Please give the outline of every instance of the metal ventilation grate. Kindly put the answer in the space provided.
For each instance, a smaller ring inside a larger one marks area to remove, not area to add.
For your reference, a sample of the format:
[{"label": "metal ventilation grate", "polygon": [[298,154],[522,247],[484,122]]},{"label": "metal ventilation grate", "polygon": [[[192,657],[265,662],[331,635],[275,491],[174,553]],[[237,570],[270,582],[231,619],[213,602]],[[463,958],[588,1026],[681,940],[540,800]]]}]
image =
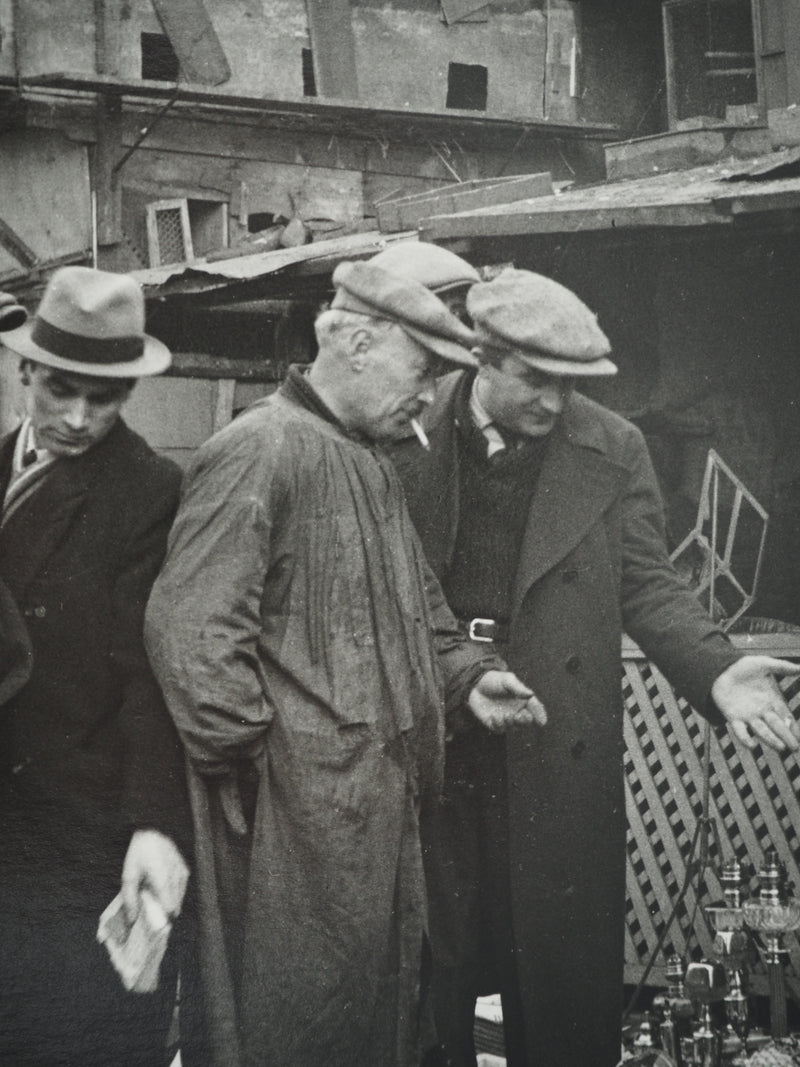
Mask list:
[{"label": "metal ventilation grate", "polygon": [[193,251],[187,199],[178,199],[154,202],[147,206],[147,225],[150,262],[151,266],[156,266],[188,261],[193,258]]}]

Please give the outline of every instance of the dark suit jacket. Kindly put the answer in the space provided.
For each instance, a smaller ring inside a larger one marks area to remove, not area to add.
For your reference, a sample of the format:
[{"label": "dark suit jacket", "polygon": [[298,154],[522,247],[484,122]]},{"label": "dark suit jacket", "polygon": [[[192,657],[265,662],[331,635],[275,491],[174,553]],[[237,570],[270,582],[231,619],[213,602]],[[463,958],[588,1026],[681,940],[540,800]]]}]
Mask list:
[{"label": "dark suit jacket", "polygon": [[26,626],[13,598],[4,582],[0,581],[0,708],[23,686],[30,676],[32,661],[32,651]]},{"label": "dark suit jacket", "polygon": [[[606,1067],[618,1062],[624,934],[625,814],[620,646],[624,629],[698,710],[706,712],[711,682],[738,656],[673,570],[667,555],[660,497],[644,439],[634,425],[578,394],[573,395],[551,437],[532,499],[514,583],[509,645],[501,649],[510,666],[536,691],[549,713],[547,727],[515,732],[505,750],[509,789],[510,874],[514,925],[530,1062],[568,1067]],[[463,374],[440,380],[436,400],[423,419],[432,447],[426,454],[413,439],[393,450],[411,512],[431,564],[446,590],[459,513],[459,457],[456,427],[457,389],[465,387]],[[457,772],[448,755],[446,779]]]},{"label": "dark suit jacket", "polygon": [[[185,833],[183,805],[184,779],[179,745],[146,657],[142,637],[143,614],[150,588],[164,555],[168,530],[177,505],[180,473],[173,463],[158,456],[120,420],[103,440],[79,458],[59,460],[34,494],[11,515],[0,531],[0,579],[6,583],[26,623],[33,651],[33,670],[27,683],[0,711],[1,802],[7,813],[26,804],[49,810],[53,820],[100,857],[125,845],[132,826],[155,826],[180,839]],[[0,497],[8,484],[16,433],[0,442]]]}]

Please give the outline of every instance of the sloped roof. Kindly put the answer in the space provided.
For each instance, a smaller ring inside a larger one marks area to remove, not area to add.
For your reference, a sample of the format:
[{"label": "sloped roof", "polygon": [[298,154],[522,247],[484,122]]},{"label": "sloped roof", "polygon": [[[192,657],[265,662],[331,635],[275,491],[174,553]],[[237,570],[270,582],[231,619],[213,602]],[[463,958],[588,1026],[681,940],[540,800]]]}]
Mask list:
[{"label": "sloped roof", "polygon": [[748,160],[729,160],[690,169],[558,191],[551,195],[447,215],[434,216],[420,222],[420,239],[435,241],[462,238],[474,238],[629,228],[730,225],[738,218],[771,211],[800,209],[800,149],[792,148]]}]

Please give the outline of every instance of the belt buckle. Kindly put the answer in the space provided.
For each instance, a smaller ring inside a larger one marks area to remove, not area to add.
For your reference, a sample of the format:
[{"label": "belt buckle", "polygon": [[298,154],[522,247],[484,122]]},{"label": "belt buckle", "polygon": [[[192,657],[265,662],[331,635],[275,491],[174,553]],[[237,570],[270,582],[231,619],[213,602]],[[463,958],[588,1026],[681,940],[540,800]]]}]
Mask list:
[{"label": "belt buckle", "polygon": [[478,628],[482,627],[486,627],[493,631],[496,626],[496,620],[488,618],[474,618],[469,621],[467,632],[469,639],[475,642],[482,643],[492,643],[494,640],[494,636],[487,636],[478,632]]}]

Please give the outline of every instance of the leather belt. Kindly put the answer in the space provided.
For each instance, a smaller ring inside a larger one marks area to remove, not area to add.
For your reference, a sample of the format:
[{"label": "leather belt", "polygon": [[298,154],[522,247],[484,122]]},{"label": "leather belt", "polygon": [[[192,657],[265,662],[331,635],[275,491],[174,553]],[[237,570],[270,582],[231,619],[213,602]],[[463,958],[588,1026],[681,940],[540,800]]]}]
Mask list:
[{"label": "leather belt", "polygon": [[481,617],[476,617],[471,619],[457,619],[459,626],[472,641],[479,643],[493,643],[498,644],[507,643],[509,636],[509,629],[508,624],[491,618]]}]

